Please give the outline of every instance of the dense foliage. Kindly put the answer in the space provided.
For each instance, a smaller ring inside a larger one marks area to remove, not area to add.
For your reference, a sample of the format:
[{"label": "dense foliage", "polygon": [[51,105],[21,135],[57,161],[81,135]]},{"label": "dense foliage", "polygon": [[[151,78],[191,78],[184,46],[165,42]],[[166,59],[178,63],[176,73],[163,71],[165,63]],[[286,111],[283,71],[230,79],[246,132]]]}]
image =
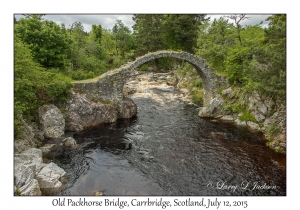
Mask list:
[{"label": "dense foliage", "polygon": [[[79,80],[92,78],[149,52],[160,50],[168,50],[185,51],[194,53],[206,59],[207,63],[215,73],[226,76],[231,84],[240,89],[241,93],[257,91],[262,98],[273,98],[278,105],[285,103],[286,69],[286,15],[273,15],[269,17],[270,23],[268,27],[264,29],[259,25],[251,26],[244,26],[240,25],[247,16],[240,15],[225,17],[210,22],[206,15],[192,14],[137,14],[133,15],[134,24],[132,32],[121,20],[117,20],[111,29],[105,29],[100,25],[93,24],[90,32],[86,32],[81,22],[74,22],[68,29],[63,24],[59,25],[52,21],[44,20],[42,15],[27,15],[18,21],[14,18],[15,32],[14,48],[15,52],[14,69],[15,78],[14,87],[15,129],[20,128],[20,115],[27,119],[31,116],[36,116],[36,111],[39,106],[45,103],[53,103],[66,98],[72,80]],[[157,69],[172,69],[181,65],[182,69],[179,74],[188,78],[184,84],[192,93],[193,98],[196,103],[201,104],[203,95],[201,78],[197,76],[192,66],[178,60],[169,58],[162,58],[146,64],[139,69],[147,70],[151,66]],[[229,19],[234,19],[235,23],[229,23]]]},{"label": "dense foliage", "polygon": [[37,119],[37,110],[39,106],[48,103],[53,103],[65,100],[69,93],[69,89],[71,86],[70,79],[60,73],[55,73],[48,71],[42,67],[38,63],[34,61],[30,48],[27,44],[21,42],[21,40],[15,37],[14,48],[14,95],[14,119],[15,135],[19,135],[21,127],[21,115],[24,119],[36,121]]},{"label": "dense foliage", "polygon": [[180,14],[182,15],[174,14],[170,14],[168,15],[164,15],[163,26],[163,31],[162,35],[168,49],[176,50],[180,50],[188,52],[193,53],[196,46],[197,40],[198,27],[201,26],[204,21],[209,19],[204,16],[206,15],[196,14]]},{"label": "dense foliage", "polygon": [[19,135],[22,127],[21,118],[37,122],[37,110],[39,106],[48,103],[55,103],[66,99],[70,89],[72,80],[79,80],[92,78],[101,74],[108,70],[119,66],[130,59],[133,59],[134,39],[130,30],[119,20],[115,21],[117,27],[113,27],[114,31],[103,29],[101,25],[92,25],[91,33],[85,32],[83,25],[79,22],[74,22],[68,30],[63,24],[59,25],[52,21],[44,20],[42,15],[34,14],[36,15],[26,15],[18,21],[14,18],[14,30],[15,34],[14,43],[14,110],[15,136]]},{"label": "dense foliage", "polygon": [[285,103],[286,97],[286,15],[273,15],[268,18],[270,22],[268,27],[264,29],[259,25],[251,26],[242,26],[238,24],[229,23],[229,19],[223,18],[216,20],[211,24],[207,22],[200,26],[197,45],[197,54],[201,57],[205,58],[210,67],[217,73],[226,76],[231,85],[239,89],[241,94],[255,91],[259,94],[261,98],[271,98],[275,101],[277,106]]},{"label": "dense foliage", "polygon": [[[183,14],[179,15],[175,14],[146,14],[136,14],[132,16],[135,23],[133,26],[135,39],[136,39],[136,46],[135,55],[140,56],[150,52],[161,50],[172,50],[185,51],[193,53],[196,45],[197,38],[198,28],[203,22],[205,20],[207,20],[206,15],[192,14]],[[175,63],[179,63],[173,59],[169,58],[161,58],[147,64],[146,63],[144,69],[148,69],[148,65],[154,66],[155,69],[172,69]]]},{"label": "dense foliage", "polygon": [[46,20],[42,20],[42,15],[29,15],[20,20],[15,26],[15,33],[18,38],[24,43],[28,44],[29,48],[31,49],[34,61],[39,63],[45,67],[58,67],[62,68],[66,67],[67,63],[67,54],[69,50],[70,41],[71,41],[66,29],[65,29],[64,25],[58,26],[55,22]]}]

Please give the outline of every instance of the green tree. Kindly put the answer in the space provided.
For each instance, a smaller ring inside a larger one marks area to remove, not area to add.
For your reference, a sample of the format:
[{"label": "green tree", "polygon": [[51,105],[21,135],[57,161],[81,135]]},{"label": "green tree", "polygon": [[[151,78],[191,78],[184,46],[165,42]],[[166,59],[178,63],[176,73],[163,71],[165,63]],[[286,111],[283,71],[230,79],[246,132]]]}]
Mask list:
[{"label": "green tree", "polygon": [[130,50],[134,49],[134,39],[132,35],[130,34],[132,33],[128,27],[124,25],[122,21],[120,20],[116,20],[116,22],[112,29],[112,31],[115,37],[116,55],[118,56],[120,50],[120,53],[123,58],[124,57],[126,52],[130,51]]},{"label": "green tree", "polygon": [[67,31],[63,25],[59,26],[55,22],[41,19],[43,15],[26,15],[26,18],[21,18],[17,24],[15,24],[15,32],[17,37],[23,42],[29,45],[29,47],[32,51],[33,59],[40,64],[45,67],[54,67],[63,68],[68,65],[67,55],[69,50],[70,41],[70,37],[68,36]]},{"label": "green tree", "polygon": [[84,49],[86,45],[86,41],[87,35],[84,31],[84,28],[81,22],[74,22],[69,30],[69,31],[71,38],[72,41],[70,55],[70,61],[71,59],[73,69],[76,70],[80,68],[80,55],[84,54]]},{"label": "green tree", "polygon": [[250,75],[251,81],[255,84],[256,88],[262,96],[267,97],[274,99],[277,104],[284,104],[286,100],[286,14],[277,14],[275,15],[269,16],[267,20],[270,20],[269,26],[264,30],[265,34],[264,39],[261,40],[262,44],[260,48],[257,49],[256,55],[256,59],[258,64],[254,66],[252,74]]},{"label": "green tree", "polygon": [[92,29],[91,33],[94,40],[96,42],[101,44],[102,34],[102,27],[103,26],[99,25],[98,26],[94,24],[92,25]]},{"label": "green tree", "polygon": [[106,53],[111,57],[115,52],[115,47],[116,49],[115,43],[115,39],[111,31],[112,30],[103,29],[102,34],[102,39],[101,44],[103,47]]},{"label": "green tree", "polygon": [[105,59],[107,57],[102,45],[102,34],[103,34],[102,30],[103,30],[101,25],[92,25],[92,29],[88,37],[85,49],[86,54],[90,56],[93,56],[98,59],[101,60]]},{"label": "green tree", "polygon": [[106,70],[105,65],[105,61],[107,57],[107,54],[102,46],[103,30],[101,25],[92,25],[91,32],[89,33],[85,32],[83,25],[79,22],[74,22],[71,27],[70,32],[72,39],[71,51],[70,58],[72,61],[73,67],[73,71],[71,71],[71,75],[72,79],[79,80],[91,78],[97,75],[104,73]]},{"label": "green tree", "polygon": [[235,30],[233,25],[229,23],[230,22],[222,17],[217,20],[216,19],[211,23],[207,20],[201,25],[198,30],[197,47],[196,54],[205,59],[209,65],[212,69],[214,71],[220,74],[224,74],[226,68],[225,64],[225,60],[227,57],[229,48],[235,45]]},{"label": "green tree", "polygon": [[163,31],[162,29],[164,39],[167,45],[168,49],[178,50],[182,50],[188,52],[194,53],[194,47],[196,46],[197,40],[198,28],[205,20],[209,20],[209,18],[205,18],[206,15],[202,14],[168,14],[164,15],[163,26]]},{"label": "green tree", "polygon": [[237,37],[239,41],[239,44],[242,45],[242,41],[240,33],[242,28],[241,24],[239,23],[242,21],[246,19],[250,19],[248,16],[247,18],[245,14],[236,15],[236,14],[234,15],[224,16],[234,21],[237,32]]},{"label": "green tree", "polygon": [[[229,50],[225,62],[225,70],[230,83],[233,84],[241,84],[249,86],[250,79],[254,72],[255,66],[258,65],[257,60],[257,51],[262,48],[261,41],[264,37],[264,30],[258,25],[254,26],[248,26],[243,28],[240,32],[240,38],[237,44],[232,46]],[[242,46],[240,41],[240,40],[242,41]]]},{"label": "green tree", "polygon": [[137,44],[136,55],[139,56],[145,54],[149,52],[153,52],[158,50],[162,50],[166,48],[166,45],[163,39],[162,33],[163,29],[163,20],[164,16],[161,14],[136,14],[132,16],[135,22],[134,26],[133,24],[134,35],[136,39],[136,46]]},{"label": "green tree", "polygon": [[116,52],[117,57],[118,55],[118,35],[120,28],[119,24],[118,23],[118,19],[117,22],[113,27],[112,30],[113,35],[114,34],[115,38],[115,42]]},{"label": "green tree", "polygon": [[[145,54],[149,52],[153,52],[166,49],[167,46],[164,40],[163,35],[163,23],[164,15],[160,14],[136,14],[132,16],[135,23],[133,26],[134,34],[136,42],[136,46],[135,55],[140,56]],[[168,59],[166,58],[164,59],[156,59],[146,64],[147,65],[153,65],[156,69],[161,68],[161,64],[167,62],[168,64]]]}]

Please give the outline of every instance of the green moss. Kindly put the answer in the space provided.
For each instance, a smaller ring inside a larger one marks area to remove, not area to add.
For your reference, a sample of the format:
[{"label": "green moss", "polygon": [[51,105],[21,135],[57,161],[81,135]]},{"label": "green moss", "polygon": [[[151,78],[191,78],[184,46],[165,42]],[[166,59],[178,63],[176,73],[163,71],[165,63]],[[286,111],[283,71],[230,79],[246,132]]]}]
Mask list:
[{"label": "green moss", "polygon": [[15,196],[20,196],[21,194],[20,190],[18,188],[14,193]]},{"label": "green moss", "polygon": [[67,113],[67,109],[63,108],[60,109],[60,110],[62,114],[63,114]]},{"label": "green moss", "polygon": [[245,121],[250,121],[256,123],[257,123],[257,121],[254,116],[245,110],[242,111],[242,116],[239,117],[240,120]]},{"label": "green moss", "polygon": [[280,147],[276,147],[275,150],[275,152],[280,153],[281,153],[281,148]]},{"label": "green moss", "polygon": [[217,92],[217,93],[221,95],[223,91],[224,89],[225,91],[225,87],[220,88]]}]

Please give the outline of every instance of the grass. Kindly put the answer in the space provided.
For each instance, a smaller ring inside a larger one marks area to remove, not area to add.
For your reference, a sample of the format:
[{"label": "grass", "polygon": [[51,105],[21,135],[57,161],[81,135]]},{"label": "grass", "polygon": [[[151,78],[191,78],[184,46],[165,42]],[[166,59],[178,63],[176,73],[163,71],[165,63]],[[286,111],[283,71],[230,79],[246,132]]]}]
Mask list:
[{"label": "grass", "polygon": [[187,80],[181,83],[181,88],[187,88],[191,97],[192,102],[200,106],[203,106],[203,98],[204,94],[202,80],[197,71],[189,64],[185,62],[182,64],[180,69],[176,70],[177,75],[182,78],[184,78]]},{"label": "grass", "polygon": [[275,136],[278,135],[279,131],[280,131],[280,127],[279,126],[275,124],[271,124],[271,125],[266,131],[267,134],[271,136]]}]

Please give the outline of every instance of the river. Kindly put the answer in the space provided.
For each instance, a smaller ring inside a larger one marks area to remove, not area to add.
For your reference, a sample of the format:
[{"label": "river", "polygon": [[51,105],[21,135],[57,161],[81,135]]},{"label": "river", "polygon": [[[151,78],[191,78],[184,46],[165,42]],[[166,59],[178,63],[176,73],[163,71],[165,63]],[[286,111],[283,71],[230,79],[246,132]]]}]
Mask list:
[{"label": "river", "polygon": [[58,195],[94,195],[97,191],[107,195],[172,195],[199,196],[210,195],[214,196],[231,195],[286,195],[286,156],[275,152],[265,146],[265,141],[259,133],[254,133],[242,128],[238,128],[227,123],[213,122],[201,118],[197,116],[199,108],[188,101],[181,92],[166,84],[166,74],[145,74],[128,83],[135,93],[129,96],[138,105],[138,113],[135,118],[124,120],[119,120],[115,123],[102,125],[82,132],[68,134],[77,141],[78,147],[74,149],[62,148],[56,149],[47,158],[54,162],[66,171],[69,177],[65,189]]}]

